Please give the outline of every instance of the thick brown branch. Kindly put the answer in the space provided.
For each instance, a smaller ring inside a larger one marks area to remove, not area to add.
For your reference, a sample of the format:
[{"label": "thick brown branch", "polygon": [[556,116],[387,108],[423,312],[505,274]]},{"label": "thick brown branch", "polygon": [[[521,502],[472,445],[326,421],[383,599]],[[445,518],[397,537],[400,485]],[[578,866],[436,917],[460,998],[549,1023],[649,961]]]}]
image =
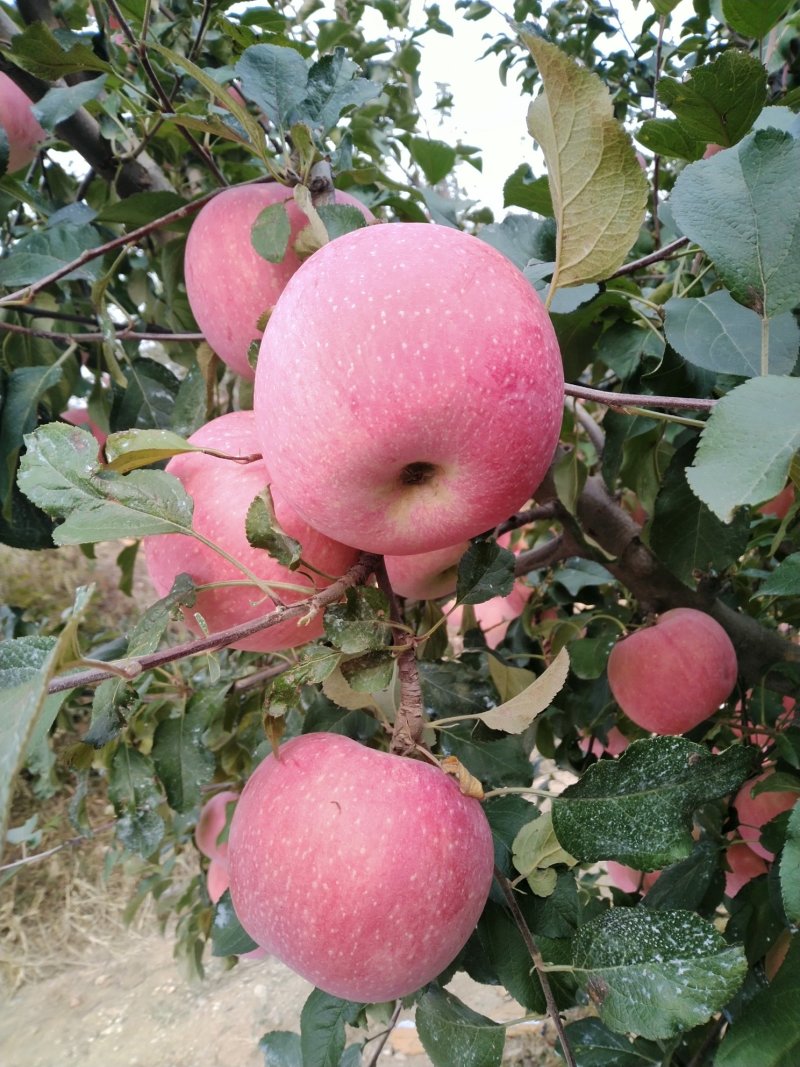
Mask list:
[{"label": "thick brown branch", "polygon": [[[397,657],[397,663],[401,697],[395,721],[390,750],[399,754],[407,754],[415,750],[419,744],[424,727],[422,694],[414,642],[408,643],[408,634],[398,627],[393,630],[396,643],[404,647]],[[392,623],[401,622],[402,615],[397,597],[392,588],[382,557],[376,571],[379,586],[389,600]]]},{"label": "thick brown branch", "polygon": [[[378,565],[379,557],[363,553],[358,561],[343,577],[307,599],[279,607],[267,614],[249,622],[148,655],[136,658],[131,664],[137,668],[137,673],[198,654],[219,650],[237,640],[245,638],[286,621],[300,618],[311,613],[315,614],[340,598],[347,589],[365,582]],[[97,669],[56,677],[49,683],[48,692],[61,692],[78,687],[95,685],[109,678],[118,676],[116,671]]]}]

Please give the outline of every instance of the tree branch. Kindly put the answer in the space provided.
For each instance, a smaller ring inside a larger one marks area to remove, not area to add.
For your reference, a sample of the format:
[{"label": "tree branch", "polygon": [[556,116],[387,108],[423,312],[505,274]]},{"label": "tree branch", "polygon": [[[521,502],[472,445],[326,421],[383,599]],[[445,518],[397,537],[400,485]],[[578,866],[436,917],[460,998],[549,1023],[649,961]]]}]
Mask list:
[{"label": "tree branch", "polygon": [[613,278],[629,275],[652,264],[669,259],[675,253],[689,244],[689,238],[681,237],[654,252],[622,266],[609,277]]},{"label": "tree branch", "polygon": [[[108,336],[99,332],[74,333],[44,330],[18,325],[0,320],[0,330],[35,337],[78,344],[100,342],[108,340]],[[115,340],[141,341],[148,340],[164,342],[199,343],[206,339],[203,333],[173,333],[157,331],[138,332],[130,329],[122,329],[114,333]],[[58,313],[52,312],[48,317],[58,317]]]},{"label": "tree branch", "polygon": [[712,410],[717,403],[716,399],[676,397],[642,394],[619,393],[608,390],[600,390],[575,384],[567,383],[564,388],[566,395],[603,404],[610,407],[624,408],[633,406],[659,408],[672,408],[678,410]]},{"label": "tree branch", "polygon": [[[413,641],[409,642],[408,634],[398,627],[393,630],[396,643],[404,647],[397,657],[397,663],[401,694],[400,703],[395,719],[390,752],[406,755],[411,752],[419,745],[424,727],[424,720],[420,678],[416,657],[416,647]],[[376,571],[379,586],[389,600],[392,623],[398,623],[403,619],[397,597],[391,585],[382,556]]]},{"label": "tree branch", "polygon": [[[218,650],[237,640],[245,638],[286,621],[317,613],[325,607],[339,599],[348,588],[364,583],[377,568],[380,557],[363,553],[357,562],[343,577],[309,598],[287,605],[280,606],[264,616],[193,641],[183,643],[164,650],[128,661],[135,670],[134,677],[145,670],[151,669],[195,655]],[[109,678],[119,676],[114,670],[97,669],[56,677],[49,683],[48,693],[65,691],[78,687],[95,685]]]}]

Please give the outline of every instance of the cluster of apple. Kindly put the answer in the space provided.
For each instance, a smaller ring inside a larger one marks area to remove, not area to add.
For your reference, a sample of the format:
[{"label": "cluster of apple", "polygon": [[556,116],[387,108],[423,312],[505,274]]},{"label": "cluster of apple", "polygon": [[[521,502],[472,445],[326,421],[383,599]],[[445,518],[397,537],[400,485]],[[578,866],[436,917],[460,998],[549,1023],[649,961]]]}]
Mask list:
[{"label": "cluster of apple", "polygon": [[4,133],[8,143],[8,158],[6,168],[7,173],[14,173],[29,164],[35,156],[39,146],[46,138],[45,132],[33,114],[31,101],[26,95],[7,74],[0,72],[0,129]]}]

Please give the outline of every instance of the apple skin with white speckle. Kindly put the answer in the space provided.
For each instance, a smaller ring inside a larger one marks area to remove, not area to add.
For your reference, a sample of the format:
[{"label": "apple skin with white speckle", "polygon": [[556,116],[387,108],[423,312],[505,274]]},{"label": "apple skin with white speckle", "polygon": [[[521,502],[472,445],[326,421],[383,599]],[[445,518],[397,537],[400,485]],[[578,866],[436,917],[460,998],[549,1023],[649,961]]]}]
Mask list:
[{"label": "apple skin with white speckle", "polygon": [[261,343],[254,394],[256,420],[264,454],[269,456],[274,483],[312,527],[358,549],[389,555],[420,553],[455,545],[494,527],[521,507],[536,492],[553,457],[562,421],[564,376],[558,343],[546,309],[525,276],[493,247],[460,231],[432,224],[408,223],[368,227],[346,234],[320,249],[292,276],[275,307]]},{"label": "apple skin with white speckle", "polygon": [[436,977],[456,957],[475,927],[490,891],[494,862],[491,830],[479,801],[462,795],[454,780],[430,764],[370,749],[342,735],[310,733],[291,740],[263,761],[249,779],[234,814],[229,837],[229,863],[232,901],[242,926],[255,941],[322,990],[342,998],[365,1003],[381,1002],[408,995]]}]

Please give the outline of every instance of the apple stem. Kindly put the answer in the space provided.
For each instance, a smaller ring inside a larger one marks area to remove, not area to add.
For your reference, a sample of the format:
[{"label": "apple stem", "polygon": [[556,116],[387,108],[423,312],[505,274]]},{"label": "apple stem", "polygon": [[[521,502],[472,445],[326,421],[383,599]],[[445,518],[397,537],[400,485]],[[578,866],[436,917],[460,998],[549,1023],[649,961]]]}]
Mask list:
[{"label": "apple stem", "polygon": [[388,1039],[395,1027],[402,1009],[402,1001],[398,1001],[396,1005],[387,1028],[371,1038],[366,1039],[369,1041],[376,1040],[377,1043],[371,1054],[369,1059],[365,1061],[363,1067],[375,1067],[386,1043]]},{"label": "apple stem", "polygon": [[513,890],[509,881],[499,868],[495,867],[494,875],[503,893],[511,913],[531,957],[545,997],[548,1013],[554,1024],[561,1046],[567,1067],[578,1067],[567,1038],[559,1010],[546,973],[547,969],[540,951],[520,909]]}]

